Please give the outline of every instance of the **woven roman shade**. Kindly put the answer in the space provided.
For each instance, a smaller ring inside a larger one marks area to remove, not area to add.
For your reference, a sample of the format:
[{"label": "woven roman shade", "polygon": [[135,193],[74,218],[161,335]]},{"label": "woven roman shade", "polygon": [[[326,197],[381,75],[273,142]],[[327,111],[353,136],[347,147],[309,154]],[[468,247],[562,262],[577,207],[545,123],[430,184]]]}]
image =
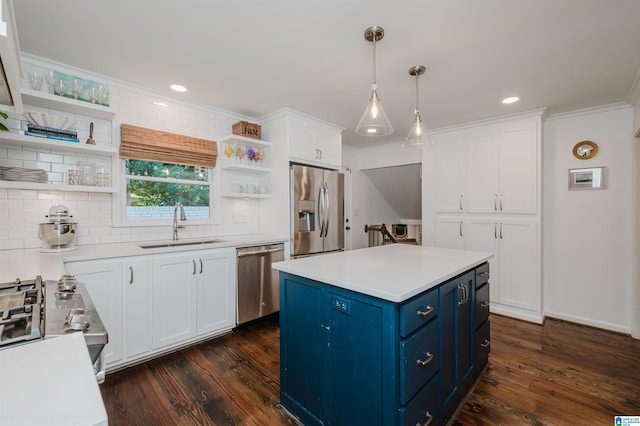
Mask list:
[{"label": "woven roman shade", "polygon": [[119,152],[120,158],[188,165],[210,167],[215,167],[217,158],[217,143],[213,141],[139,127],[122,123],[121,128],[121,140]]}]

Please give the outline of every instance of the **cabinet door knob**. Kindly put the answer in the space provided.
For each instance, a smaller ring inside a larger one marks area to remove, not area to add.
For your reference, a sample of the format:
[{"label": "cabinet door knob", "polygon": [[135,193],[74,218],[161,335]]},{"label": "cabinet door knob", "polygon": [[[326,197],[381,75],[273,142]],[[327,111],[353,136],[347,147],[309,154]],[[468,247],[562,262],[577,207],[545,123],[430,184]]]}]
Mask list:
[{"label": "cabinet door knob", "polygon": [[483,308],[489,308],[490,304],[488,301],[486,301],[480,304],[482,305],[479,305]]},{"label": "cabinet door knob", "polygon": [[428,305],[424,311],[419,310],[415,313],[419,316],[427,316],[433,312],[433,307],[432,307]]},{"label": "cabinet door knob", "polygon": [[483,343],[480,346],[484,348],[486,348],[490,346],[490,341],[486,339],[485,339]]},{"label": "cabinet door knob", "polygon": [[428,426],[431,422],[433,419],[433,414],[432,416],[428,410],[426,413],[425,412],[427,418],[426,418],[425,422],[421,424],[419,423],[416,424],[416,426]]},{"label": "cabinet door knob", "polygon": [[416,360],[416,364],[423,366],[425,366],[431,362],[433,360],[434,356],[429,352],[426,353],[426,358],[423,360],[420,359]]}]

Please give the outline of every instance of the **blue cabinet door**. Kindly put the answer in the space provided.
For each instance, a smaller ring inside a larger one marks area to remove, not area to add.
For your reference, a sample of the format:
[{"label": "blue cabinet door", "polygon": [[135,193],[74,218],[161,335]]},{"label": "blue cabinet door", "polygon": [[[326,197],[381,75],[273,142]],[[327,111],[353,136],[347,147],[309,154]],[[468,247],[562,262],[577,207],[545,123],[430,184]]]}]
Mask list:
[{"label": "blue cabinet door", "polygon": [[441,360],[440,369],[441,421],[446,422],[453,413],[464,394],[462,390],[470,385],[473,366],[473,335],[475,331],[471,322],[473,308],[474,272],[471,271],[449,281],[439,288],[440,308],[439,322],[440,326]]},{"label": "blue cabinet door", "polygon": [[382,392],[384,387],[382,361],[384,351],[382,334],[383,326],[383,308],[380,303],[368,303],[365,299],[330,292],[330,328],[327,348],[329,359],[328,379],[329,387],[328,401],[330,405],[327,411],[331,414],[329,424],[336,425],[382,425],[384,402]]},{"label": "blue cabinet door", "polygon": [[324,308],[322,287],[310,281],[284,276],[280,282],[280,312],[281,374],[281,401],[283,405],[298,415],[305,424],[321,424],[319,420],[325,417],[323,407],[323,389],[325,377],[323,354],[323,346],[322,309]]}]

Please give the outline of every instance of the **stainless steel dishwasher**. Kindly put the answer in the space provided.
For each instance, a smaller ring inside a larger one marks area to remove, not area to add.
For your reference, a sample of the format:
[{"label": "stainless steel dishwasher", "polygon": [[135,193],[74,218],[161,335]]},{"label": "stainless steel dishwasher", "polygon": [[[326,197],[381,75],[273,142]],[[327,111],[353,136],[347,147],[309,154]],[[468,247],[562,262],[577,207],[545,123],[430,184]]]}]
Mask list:
[{"label": "stainless steel dishwasher", "polygon": [[239,325],[278,311],[279,307],[279,293],[278,272],[270,267],[273,262],[284,260],[284,244],[274,244],[270,245],[240,248],[237,249],[237,324]]}]

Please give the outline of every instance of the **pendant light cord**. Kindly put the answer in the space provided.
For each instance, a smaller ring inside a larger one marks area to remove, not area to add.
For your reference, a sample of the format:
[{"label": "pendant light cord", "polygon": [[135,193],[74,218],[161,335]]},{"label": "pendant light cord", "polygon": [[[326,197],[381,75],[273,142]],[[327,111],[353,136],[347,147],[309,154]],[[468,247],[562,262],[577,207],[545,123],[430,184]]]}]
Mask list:
[{"label": "pendant light cord", "polygon": [[415,114],[419,114],[420,110],[419,105],[419,88],[418,84],[419,74],[416,74],[416,103]]},{"label": "pendant light cord", "polygon": [[373,78],[372,87],[377,90],[376,73],[376,36],[374,33],[372,41],[373,45]]}]

